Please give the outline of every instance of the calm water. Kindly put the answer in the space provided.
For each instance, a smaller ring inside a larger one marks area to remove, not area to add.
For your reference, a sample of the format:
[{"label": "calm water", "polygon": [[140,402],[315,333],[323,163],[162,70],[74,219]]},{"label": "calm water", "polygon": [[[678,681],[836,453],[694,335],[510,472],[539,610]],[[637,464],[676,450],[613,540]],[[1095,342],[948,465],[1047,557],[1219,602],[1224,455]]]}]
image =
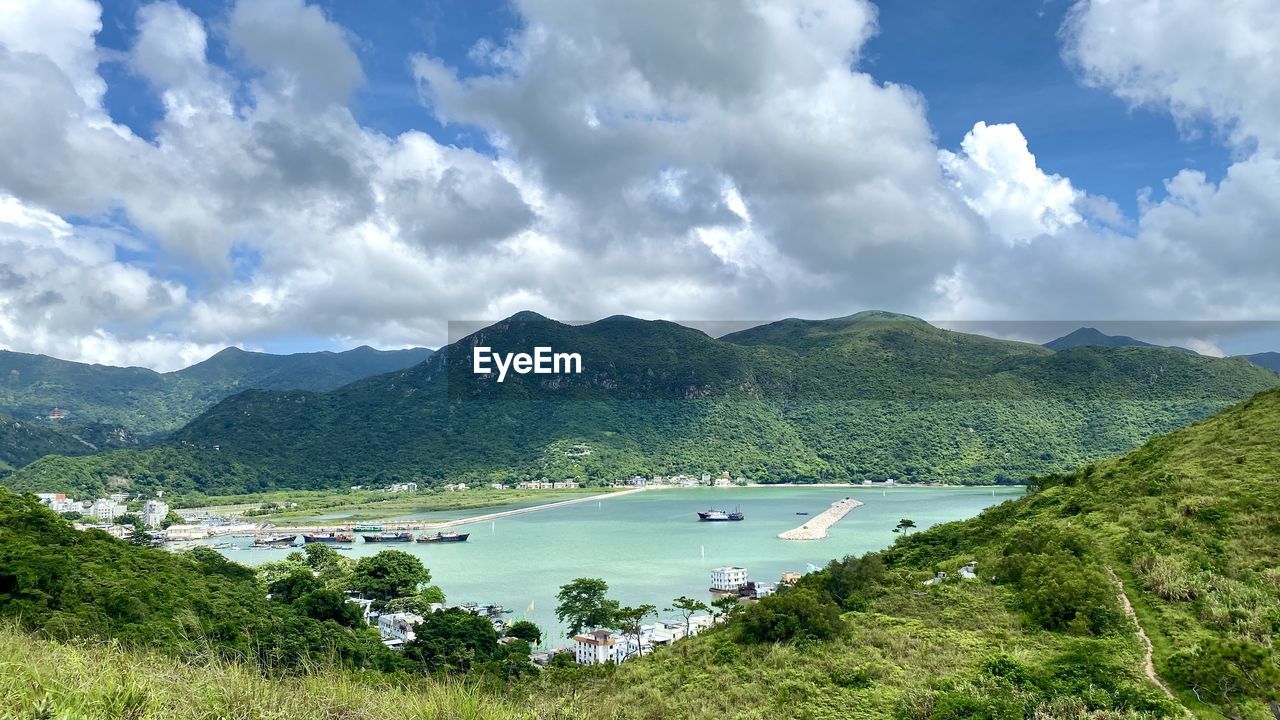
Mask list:
[{"label": "calm water", "polygon": [[[499,603],[514,610],[509,619],[528,618],[539,624],[556,644],[563,629],[553,615],[558,586],[577,577],[601,577],[609,583],[611,595],[626,604],[652,603],[661,609],[682,593],[709,600],[710,569],[728,564],[746,567],[753,579],[773,582],[786,570],[805,571],[807,564],[821,566],[831,559],[886,547],[897,537],[892,531],[900,518],[911,518],[921,530],[935,524],[970,517],[988,506],[1022,495],[1021,488],[873,488],[752,487],[656,490],[516,516],[457,528],[473,534],[468,542],[453,544],[365,544],[359,541],[344,555],[358,557],[393,547],[420,556],[451,602]],[[835,500],[851,496],[865,503],[835,526],[826,540],[801,542],[776,539],[778,533],[802,524],[808,518],[794,514],[804,510],[815,516]],[[250,549],[247,537],[233,540],[245,549],[222,551],[230,558],[250,565],[282,558],[289,551]],[[747,520],[727,523],[698,523],[695,510],[741,508]],[[466,514],[493,512],[486,507]]]}]

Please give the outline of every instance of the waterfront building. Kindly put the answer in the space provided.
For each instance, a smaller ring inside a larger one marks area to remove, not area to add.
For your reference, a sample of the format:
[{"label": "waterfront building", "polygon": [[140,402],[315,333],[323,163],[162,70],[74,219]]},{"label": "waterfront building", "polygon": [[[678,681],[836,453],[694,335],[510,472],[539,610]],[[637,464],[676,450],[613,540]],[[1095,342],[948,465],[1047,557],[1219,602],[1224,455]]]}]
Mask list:
[{"label": "waterfront building", "polygon": [[598,629],[587,633],[575,636],[573,648],[576,662],[581,665],[600,665],[610,663],[619,663],[626,657],[625,646],[619,646],[619,636],[610,630]]},{"label": "waterfront building", "polygon": [[169,512],[169,508],[168,504],[158,500],[150,500],[145,503],[142,514],[142,521],[145,526],[150,527],[158,527],[162,525]]},{"label": "waterfront building", "polygon": [[741,567],[733,566],[724,566],[713,569],[711,576],[712,580],[711,589],[715,591],[730,592],[736,592],[747,583],[747,570]]}]

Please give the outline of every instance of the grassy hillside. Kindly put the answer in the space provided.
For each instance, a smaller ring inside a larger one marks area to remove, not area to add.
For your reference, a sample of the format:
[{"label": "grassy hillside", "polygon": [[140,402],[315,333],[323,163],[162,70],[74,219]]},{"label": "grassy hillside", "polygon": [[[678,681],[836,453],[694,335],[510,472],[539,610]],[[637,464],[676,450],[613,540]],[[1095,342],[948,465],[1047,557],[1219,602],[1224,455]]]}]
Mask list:
[{"label": "grassy hillside", "polygon": [[[126,428],[139,437],[175,430],[218,401],[234,393],[248,388],[330,390],[371,375],[402,369],[429,357],[430,351],[422,348],[383,352],[363,347],[340,353],[327,352],[274,355],[229,348],[200,363],[176,372],[159,373],[143,368],[124,368],[71,362],[40,355],[0,351],[0,410],[21,420],[60,430],[63,424],[103,423]],[[52,423],[46,418],[55,407],[65,412],[66,419]]]},{"label": "grassy hillside", "polygon": [[276,718],[294,720],[332,720],[339,717],[366,720],[512,720],[534,716],[475,687],[459,681],[381,681],[371,676],[320,668],[294,676],[267,678],[255,666],[199,655],[180,660],[162,654],[127,649],[116,643],[81,641],[62,644],[7,627],[0,628],[0,658],[22,658],[22,662],[0,662],[0,715],[16,718],[73,718],[87,720],[205,720],[211,718]]},{"label": "grassy hillside", "polygon": [[133,446],[139,444],[137,438],[123,428],[98,424],[76,425],[53,428],[36,422],[18,420],[0,413],[0,473],[6,473],[49,454],[76,456],[109,449]]},{"label": "grassy hillside", "polygon": [[[1280,700],[1280,656],[1275,649],[1280,626],[1280,392],[1273,389],[1199,424],[1152,440],[1133,453],[1067,474],[1039,478],[1029,496],[987,510],[976,518],[909,535],[885,552],[841,561],[803,580],[798,588],[756,605],[731,626],[603,675],[544,675],[534,694],[595,697],[610,717],[893,718],[905,719],[1181,717],[1187,710],[1202,718],[1273,718],[1273,701]],[[1153,648],[1154,669],[1172,697],[1144,673],[1145,647],[1120,595],[1121,586]],[[958,567],[976,560],[977,580],[957,579]],[[932,587],[921,583],[939,570],[951,576]],[[832,629],[822,612],[840,613],[841,622]]]},{"label": "grassy hillside", "polygon": [[[251,391],[226,399],[177,433],[158,451],[112,453],[79,460],[52,458],[34,464],[8,481],[16,487],[94,492],[113,484],[209,492],[261,491],[274,487],[319,488],[398,480],[510,480],[525,477],[577,477],[600,483],[635,474],[729,472],[763,482],[866,479],[990,483],[1068,469],[1133,448],[1152,435],[1191,423],[1280,381],[1280,376],[1244,361],[1201,357],[1171,349],[1082,347],[1056,353],[1037,346],[941,330],[912,317],[868,313],[829,321],[784,321],[717,339],[679,325],[617,317],[573,327],[527,313],[486,328],[410,369],[369,378],[328,393]],[[583,355],[582,375],[512,375],[504,382],[471,373],[471,347],[527,352],[537,344]]]}]

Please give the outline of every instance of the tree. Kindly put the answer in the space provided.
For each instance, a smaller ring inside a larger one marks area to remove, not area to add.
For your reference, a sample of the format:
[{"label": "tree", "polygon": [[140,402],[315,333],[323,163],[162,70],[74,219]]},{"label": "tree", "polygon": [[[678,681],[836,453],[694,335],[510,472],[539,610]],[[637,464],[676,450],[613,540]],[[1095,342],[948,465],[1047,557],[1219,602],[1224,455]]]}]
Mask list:
[{"label": "tree", "polygon": [[571,634],[576,635],[586,627],[598,628],[610,625],[619,609],[619,603],[606,597],[608,586],[604,579],[592,578],[578,578],[561,587],[557,596],[559,603],[556,609],[556,615],[559,620],[568,624]]},{"label": "tree", "polygon": [[742,611],[742,607],[738,600],[735,596],[726,596],[718,598],[711,603],[711,609],[716,618],[729,618],[737,614]]},{"label": "tree", "polygon": [[656,606],[649,604],[643,604],[638,606],[630,606],[622,607],[616,610],[614,616],[615,621],[624,634],[629,635],[635,640],[635,646],[638,653],[643,656],[643,646],[641,642],[641,626],[645,618],[655,614]]},{"label": "tree", "polygon": [[267,588],[272,599],[284,603],[292,603],[305,595],[322,588],[322,584],[315,577],[310,570],[296,569],[291,572],[277,577],[268,583]]},{"label": "tree", "polygon": [[130,543],[137,546],[147,546],[151,545],[151,539],[144,528],[139,525],[135,525],[130,532],[129,539]]},{"label": "tree", "polygon": [[667,609],[677,611],[684,620],[686,631],[686,636],[690,635],[690,621],[692,616],[699,611],[703,612],[707,612],[711,609],[706,603],[687,596],[680,596],[673,600],[672,607]]},{"label": "tree", "polygon": [[363,624],[363,615],[359,606],[349,601],[345,595],[338,591],[325,588],[320,588],[299,596],[292,605],[302,614],[320,621],[331,620],[345,627],[354,628]]},{"label": "tree", "polygon": [[182,525],[185,521],[181,516],[172,510],[169,511],[161,523],[161,529],[167,529],[173,525]]},{"label": "tree", "polygon": [[383,603],[395,598],[416,594],[418,586],[429,582],[431,578],[430,572],[419,559],[403,551],[395,550],[387,550],[368,557],[362,558],[357,562],[351,577],[351,588],[361,593],[367,598]]},{"label": "tree", "polygon": [[916,523],[912,520],[903,518],[898,523],[893,532],[903,532],[901,533],[906,534],[912,529],[917,527]]},{"label": "tree", "polygon": [[533,622],[526,620],[520,620],[512,624],[506,631],[506,636],[523,640],[527,642],[531,645],[538,645],[542,637],[542,633],[539,627]]},{"label": "tree", "polygon": [[1216,702],[1234,711],[1232,717],[1239,717],[1238,705],[1249,697],[1264,703],[1280,700],[1280,669],[1271,651],[1266,647],[1246,641],[1211,638],[1195,650],[1179,652],[1170,659],[1170,674],[1174,680],[1189,686],[1200,700]]},{"label": "tree", "polygon": [[497,633],[490,621],[459,608],[451,608],[426,615],[414,628],[415,638],[404,646],[404,656],[421,664],[426,672],[467,672],[477,665],[499,658],[501,654]]},{"label": "tree", "polygon": [[832,604],[823,602],[817,592],[807,588],[797,588],[765,598],[746,610],[743,619],[743,632],[746,639],[758,642],[777,642],[800,638],[829,639],[836,636],[842,628],[839,609]]}]

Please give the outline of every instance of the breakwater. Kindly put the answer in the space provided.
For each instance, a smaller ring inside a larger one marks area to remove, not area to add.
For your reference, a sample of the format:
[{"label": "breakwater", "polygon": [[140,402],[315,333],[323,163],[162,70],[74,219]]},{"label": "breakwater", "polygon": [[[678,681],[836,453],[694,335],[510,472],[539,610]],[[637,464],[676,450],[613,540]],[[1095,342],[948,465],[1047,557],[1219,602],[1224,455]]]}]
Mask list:
[{"label": "breakwater", "polygon": [[825,511],[813,517],[799,527],[777,534],[778,538],[786,540],[818,540],[828,537],[828,530],[853,510],[864,504],[849,497],[835,502]]}]

